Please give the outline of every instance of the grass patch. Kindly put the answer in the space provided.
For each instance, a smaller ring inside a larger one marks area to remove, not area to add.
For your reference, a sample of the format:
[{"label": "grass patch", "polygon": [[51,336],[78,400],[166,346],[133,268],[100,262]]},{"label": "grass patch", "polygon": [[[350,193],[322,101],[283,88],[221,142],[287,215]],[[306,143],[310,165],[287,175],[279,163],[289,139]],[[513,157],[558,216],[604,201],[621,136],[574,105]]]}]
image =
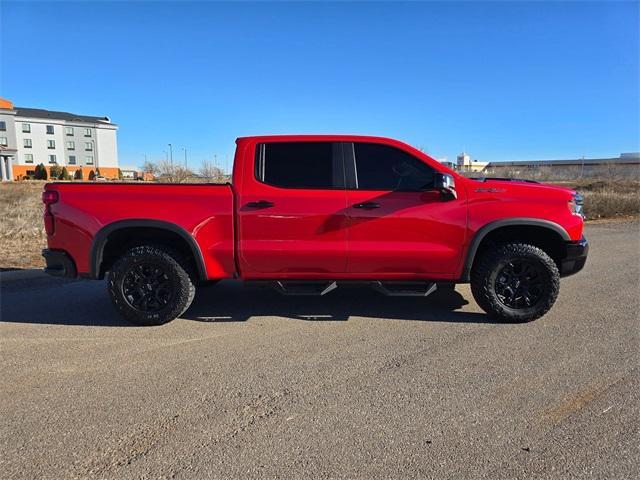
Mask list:
[{"label": "grass patch", "polygon": [[36,181],[28,182],[8,182],[0,184],[0,242],[2,246],[2,254],[0,262],[0,268],[44,268],[44,260],[41,256],[42,249],[46,247],[46,236],[42,219],[44,206],[41,201],[41,195],[45,182]]}]

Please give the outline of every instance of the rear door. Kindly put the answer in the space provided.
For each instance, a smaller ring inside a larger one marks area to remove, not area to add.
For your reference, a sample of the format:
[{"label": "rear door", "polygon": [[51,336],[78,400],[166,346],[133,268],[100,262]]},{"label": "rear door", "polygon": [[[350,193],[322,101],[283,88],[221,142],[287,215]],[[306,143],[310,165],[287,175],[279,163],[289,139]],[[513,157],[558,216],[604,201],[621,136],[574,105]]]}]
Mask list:
[{"label": "rear door", "polygon": [[444,198],[433,187],[436,170],[422,159],[394,146],[384,144],[355,142],[345,149],[345,161],[348,185],[349,218],[348,249],[348,272],[371,278],[449,278],[455,273],[460,261],[464,240],[466,220],[466,203],[463,192],[459,192],[457,200]]},{"label": "rear door", "polygon": [[331,278],[346,271],[346,237],[347,207],[344,168],[341,144],[327,141],[270,141],[256,144],[250,162],[245,160],[241,192],[238,201],[239,237],[239,266],[244,278]]}]

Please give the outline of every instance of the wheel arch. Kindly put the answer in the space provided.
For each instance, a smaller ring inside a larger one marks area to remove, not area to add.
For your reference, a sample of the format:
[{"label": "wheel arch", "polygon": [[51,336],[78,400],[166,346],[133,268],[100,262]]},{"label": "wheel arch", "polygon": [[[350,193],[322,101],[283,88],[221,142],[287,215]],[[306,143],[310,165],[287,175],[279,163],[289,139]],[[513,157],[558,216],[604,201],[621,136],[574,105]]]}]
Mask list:
[{"label": "wheel arch", "polygon": [[[114,222],[105,226],[97,232],[93,239],[89,257],[90,273],[90,278],[97,279],[104,279],[105,269],[105,250],[109,248],[109,239],[114,240],[128,232],[132,235],[124,245],[133,246],[137,244],[136,239],[145,239],[149,240],[153,239],[152,232],[160,233],[161,241],[166,243],[172,239],[179,241],[178,245],[183,252],[188,253],[193,260],[195,271],[201,281],[207,279],[206,269],[202,252],[196,241],[188,231],[176,224],[159,220],[139,219],[129,219]],[[141,232],[146,232],[142,236]]]},{"label": "wheel arch", "polygon": [[[467,254],[464,261],[462,273],[460,281],[466,283],[470,281],[470,275],[477,255],[488,240],[502,232],[508,232],[513,235],[520,231],[523,234],[534,231],[543,236],[547,236],[554,247],[560,249],[564,246],[564,242],[572,240],[566,230],[560,225],[554,222],[548,220],[533,218],[510,218],[493,221],[487,224],[482,227],[476,232],[467,249]],[[551,255],[554,260],[558,261],[558,255]]]}]

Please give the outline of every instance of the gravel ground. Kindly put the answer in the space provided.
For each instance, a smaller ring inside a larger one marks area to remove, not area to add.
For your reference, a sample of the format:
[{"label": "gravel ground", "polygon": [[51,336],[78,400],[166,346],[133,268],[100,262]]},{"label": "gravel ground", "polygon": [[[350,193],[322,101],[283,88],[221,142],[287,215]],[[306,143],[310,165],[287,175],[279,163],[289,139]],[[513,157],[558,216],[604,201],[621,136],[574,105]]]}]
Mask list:
[{"label": "gravel ground", "polygon": [[586,232],[592,246],[585,271],[563,280],[559,300],[548,316],[527,325],[496,325],[477,308],[466,285],[428,299],[385,297],[363,288],[341,289],[325,297],[283,297],[231,281],[200,289],[193,307],[180,319],[160,328],[134,328],[118,318],[106,295],[104,282],[65,281],[30,272],[2,272],[0,327],[0,478],[338,478],[545,478],[554,477],[639,478],[639,419],[640,234],[638,222],[589,225]]}]

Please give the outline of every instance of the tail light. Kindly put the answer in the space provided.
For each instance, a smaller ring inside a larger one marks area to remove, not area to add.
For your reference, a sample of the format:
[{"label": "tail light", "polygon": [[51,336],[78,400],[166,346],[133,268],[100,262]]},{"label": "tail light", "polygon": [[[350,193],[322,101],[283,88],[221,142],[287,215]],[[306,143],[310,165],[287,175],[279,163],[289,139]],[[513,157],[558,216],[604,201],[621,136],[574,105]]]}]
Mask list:
[{"label": "tail light", "polygon": [[45,205],[50,205],[57,202],[59,199],[59,193],[56,191],[51,190],[47,190],[42,193],[42,200]]},{"label": "tail light", "polygon": [[42,200],[45,205],[45,210],[43,219],[45,228],[47,235],[53,235],[55,228],[55,218],[50,209],[50,206],[55,203],[59,200],[59,192],[51,190],[45,190],[42,195]]}]

